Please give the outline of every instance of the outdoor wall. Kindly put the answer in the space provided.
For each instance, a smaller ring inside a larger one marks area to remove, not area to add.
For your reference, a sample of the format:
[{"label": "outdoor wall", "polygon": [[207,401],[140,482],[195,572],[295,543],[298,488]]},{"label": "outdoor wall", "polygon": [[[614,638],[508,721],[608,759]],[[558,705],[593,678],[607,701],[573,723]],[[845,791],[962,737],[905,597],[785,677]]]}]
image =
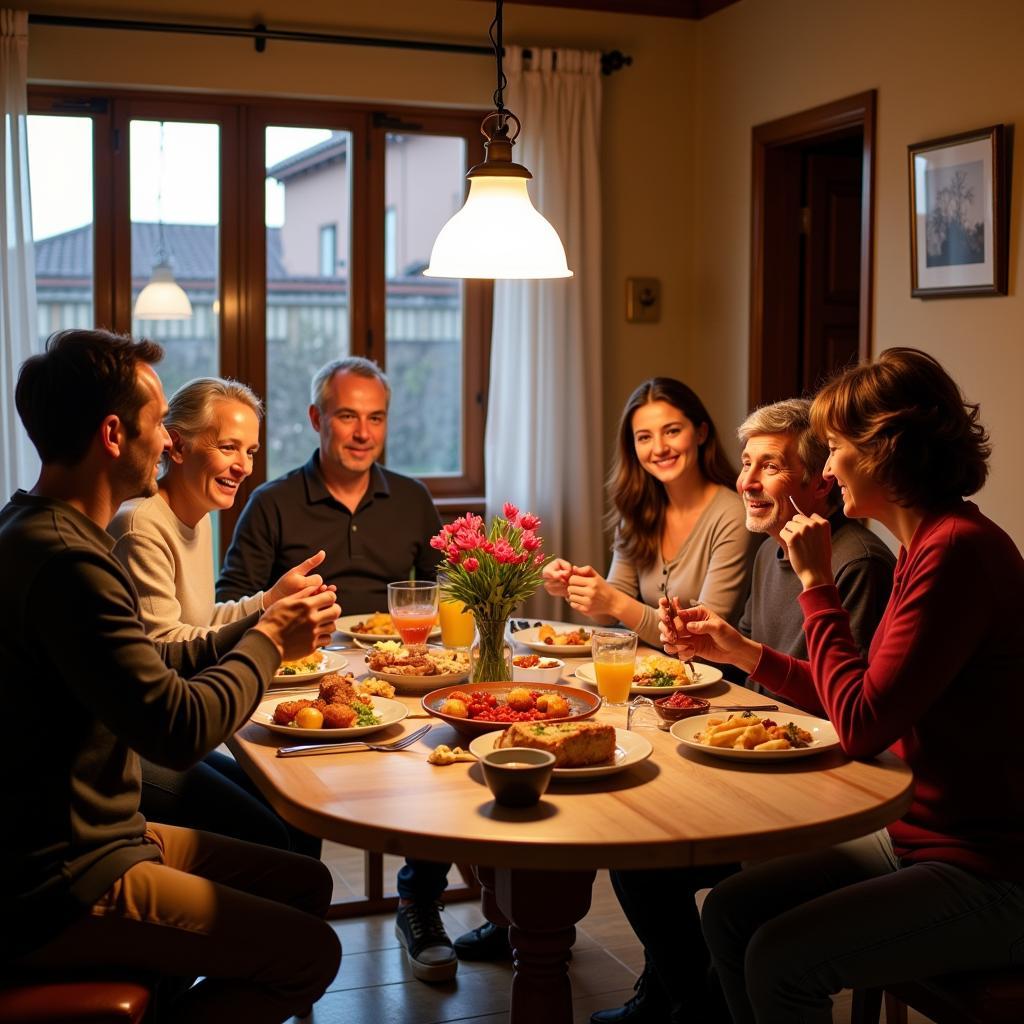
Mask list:
[{"label": "outdoor wall", "polygon": [[[955,0],[744,0],[699,23],[697,182],[696,334],[700,339],[691,361],[692,379],[727,422],[737,422],[746,410],[746,373],[749,330],[751,127],[872,88],[879,92],[876,166],[873,348],[876,352],[893,345],[915,345],[937,356],[981,410],[994,442],[991,479],[977,500],[1024,548],[1024,492],[1020,448],[1024,430],[1024,312],[1021,247],[1024,87],[1020,59],[1024,43],[1024,4],[1017,0],[981,0],[967,7]],[[907,144],[999,123],[1018,124],[1017,152],[1013,174],[1008,297],[911,299]]]}]

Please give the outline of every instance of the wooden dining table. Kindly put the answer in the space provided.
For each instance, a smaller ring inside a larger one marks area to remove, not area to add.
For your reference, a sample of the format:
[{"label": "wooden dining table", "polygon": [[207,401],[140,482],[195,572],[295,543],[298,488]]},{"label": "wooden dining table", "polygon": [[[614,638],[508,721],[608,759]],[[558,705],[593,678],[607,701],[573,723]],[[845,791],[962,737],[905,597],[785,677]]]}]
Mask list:
[{"label": "wooden dining table", "polygon": [[[899,818],[911,802],[912,772],[890,753],[869,761],[852,760],[836,749],[790,761],[729,760],[690,749],[650,724],[640,731],[653,745],[652,757],[619,773],[571,782],[555,779],[537,806],[513,809],[495,804],[477,763],[432,766],[425,757],[438,744],[467,746],[469,739],[436,718],[429,733],[401,753],[370,751],[278,758],[277,747],[300,742],[250,722],[228,743],[236,758],[284,820],[306,832],[353,847],[428,860],[478,864],[485,915],[497,924],[508,925],[515,956],[510,1015],[513,1024],[572,1021],[567,962],[575,925],[589,910],[591,887],[597,869],[669,868],[753,860],[820,848],[876,830]],[[722,680],[700,692],[714,703],[757,703],[766,699]],[[409,718],[373,737],[381,741],[405,735],[425,722]],[[625,728],[626,708],[605,706],[594,720]],[[422,713],[419,698],[397,696],[413,713]],[[569,661],[562,681],[584,685],[571,677],[576,663]],[[360,656],[349,655],[350,669],[363,668]]]}]

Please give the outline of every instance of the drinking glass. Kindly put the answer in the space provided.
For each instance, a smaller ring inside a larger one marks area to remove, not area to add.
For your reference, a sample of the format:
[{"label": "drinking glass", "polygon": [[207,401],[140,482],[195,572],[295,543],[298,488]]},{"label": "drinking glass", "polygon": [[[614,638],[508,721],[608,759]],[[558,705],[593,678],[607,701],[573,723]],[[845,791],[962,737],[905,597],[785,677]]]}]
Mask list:
[{"label": "drinking glass", "polygon": [[613,706],[624,706],[628,701],[634,673],[637,639],[636,632],[627,630],[611,631],[593,630],[591,645],[598,692],[605,704]]},{"label": "drinking glass", "polygon": [[455,598],[440,596],[439,601],[439,618],[442,643],[447,648],[468,651],[474,641],[475,621],[472,614],[464,603]]},{"label": "drinking glass", "polygon": [[438,618],[438,584],[432,581],[402,581],[388,584],[388,607],[392,620],[406,647],[413,653],[423,653],[427,638]]}]

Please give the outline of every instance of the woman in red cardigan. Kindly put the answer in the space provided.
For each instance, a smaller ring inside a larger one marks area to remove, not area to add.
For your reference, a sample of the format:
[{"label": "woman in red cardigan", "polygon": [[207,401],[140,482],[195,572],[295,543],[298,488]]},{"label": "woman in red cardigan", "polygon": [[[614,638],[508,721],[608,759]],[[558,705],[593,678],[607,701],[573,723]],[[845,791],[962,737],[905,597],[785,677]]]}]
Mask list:
[{"label": "woman in red cardigan", "polygon": [[829,525],[819,516],[796,515],[782,533],[799,579],[809,660],[799,661],[746,639],[705,608],[662,607],[662,633],[668,652],[735,663],[774,692],[804,707],[819,705],[836,728],[847,755],[868,758],[890,749],[910,765],[916,778],[912,805],[903,818],[881,832],[833,848],[753,865],[714,888],[703,909],[703,928],[734,1022],[831,1022],[831,995],[845,988],[863,988],[952,972],[1024,963],[1024,771],[1018,734],[1024,719],[1024,650],[1019,603],[1024,593],[1024,560],[1010,537],[965,499],[985,483],[990,446],[978,415],[937,361],[916,349],[886,350],[875,363],[849,369],[823,389],[812,403],[812,422],[831,450],[825,472],[840,485],[846,516],[878,519],[901,543],[891,599],[865,658],[858,652],[831,576]]}]

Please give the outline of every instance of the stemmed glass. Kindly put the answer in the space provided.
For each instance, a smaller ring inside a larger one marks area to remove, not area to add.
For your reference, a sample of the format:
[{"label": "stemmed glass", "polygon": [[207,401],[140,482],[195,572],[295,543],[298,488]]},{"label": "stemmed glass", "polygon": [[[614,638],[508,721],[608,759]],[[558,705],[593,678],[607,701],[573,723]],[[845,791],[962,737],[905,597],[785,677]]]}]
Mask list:
[{"label": "stemmed glass", "polygon": [[438,584],[432,581],[401,581],[388,584],[388,607],[392,620],[406,647],[414,654],[422,654],[425,650],[426,640],[437,620],[438,610]]},{"label": "stemmed glass", "polygon": [[620,707],[625,705],[628,701],[635,669],[635,659],[638,636],[636,632],[627,630],[608,631],[594,630],[592,634],[591,647],[598,692],[606,705]]}]

